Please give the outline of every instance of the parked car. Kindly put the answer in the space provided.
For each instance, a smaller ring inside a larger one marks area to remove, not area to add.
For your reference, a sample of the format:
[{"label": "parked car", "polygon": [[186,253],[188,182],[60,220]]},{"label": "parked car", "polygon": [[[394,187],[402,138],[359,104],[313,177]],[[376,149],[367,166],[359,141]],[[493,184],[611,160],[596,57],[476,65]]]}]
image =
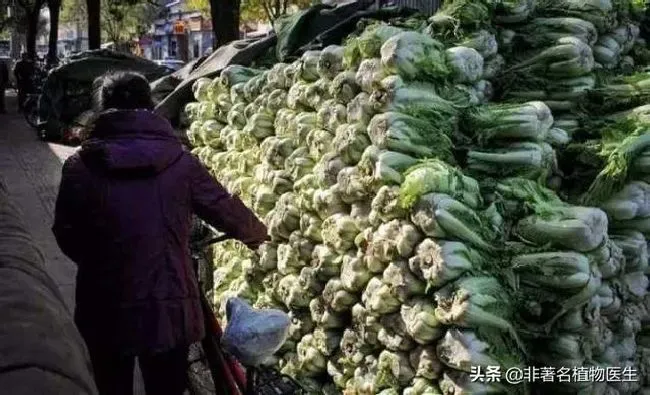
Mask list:
[{"label": "parked car", "polygon": [[174,59],[165,59],[163,60],[156,60],[155,62],[159,65],[165,67],[174,71],[176,71],[182,68],[186,63],[185,61]]}]

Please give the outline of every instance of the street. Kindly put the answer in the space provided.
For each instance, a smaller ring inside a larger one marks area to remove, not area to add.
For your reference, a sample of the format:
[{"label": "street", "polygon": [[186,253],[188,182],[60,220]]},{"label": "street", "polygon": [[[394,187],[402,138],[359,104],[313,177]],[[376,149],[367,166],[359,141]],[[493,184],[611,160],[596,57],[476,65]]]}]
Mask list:
[{"label": "street", "polygon": [[[10,197],[22,213],[25,224],[44,256],[48,272],[60,289],[70,312],[74,312],[76,266],[59,249],[51,229],[56,198],[61,175],[61,167],[66,158],[75,152],[76,148],[52,143],[46,143],[39,140],[34,130],[28,126],[21,114],[17,112],[15,92],[7,91],[7,106],[8,114],[0,114],[0,178],[8,188]],[[139,371],[136,366],[135,395],[144,395],[144,389]]]}]

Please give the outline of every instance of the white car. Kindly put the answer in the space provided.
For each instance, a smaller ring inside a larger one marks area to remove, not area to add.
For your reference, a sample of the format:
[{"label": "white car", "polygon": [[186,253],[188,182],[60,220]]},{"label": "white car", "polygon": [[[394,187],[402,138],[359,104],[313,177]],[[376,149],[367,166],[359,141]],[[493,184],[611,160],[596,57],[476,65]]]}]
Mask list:
[{"label": "white car", "polygon": [[176,71],[183,67],[186,63],[185,61],[174,59],[165,59],[163,60],[156,60],[155,63],[161,66],[165,67],[174,71]]}]

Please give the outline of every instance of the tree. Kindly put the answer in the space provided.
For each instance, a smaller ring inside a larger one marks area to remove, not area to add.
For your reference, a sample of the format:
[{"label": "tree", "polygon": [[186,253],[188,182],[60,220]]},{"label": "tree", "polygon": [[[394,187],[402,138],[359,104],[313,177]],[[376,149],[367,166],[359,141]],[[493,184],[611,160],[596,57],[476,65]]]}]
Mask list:
[{"label": "tree", "polygon": [[102,26],[101,21],[101,5],[100,0],[86,0],[87,30],[88,28],[88,43],[89,49],[99,49],[101,46],[101,30]]},{"label": "tree", "polygon": [[[307,7],[313,3],[313,0],[241,0],[240,9],[241,22],[259,22],[261,21],[273,23],[280,17],[288,14],[291,10],[296,8],[301,9]],[[205,16],[210,16],[210,2],[218,3],[216,1],[204,0],[187,0],[187,9],[201,11]]]},{"label": "tree", "polygon": [[50,15],[50,25],[48,43],[48,49],[47,60],[50,64],[54,63],[58,55],[58,32],[60,15],[61,5],[61,0],[47,0],[47,3]]},{"label": "tree", "polygon": [[210,0],[210,4],[212,27],[214,37],[213,42],[213,49],[217,48],[239,39],[240,11],[240,0]]},{"label": "tree", "polygon": [[120,0],[99,0],[99,13],[101,21],[100,32],[100,45],[90,46],[90,34],[91,28],[88,17],[89,14],[87,0],[64,0],[60,19],[65,23],[77,23],[88,28],[89,34],[89,45],[92,50],[100,47],[102,36],[106,41],[113,42],[117,46],[130,42],[133,38],[141,36],[147,32],[151,24],[160,12],[160,5],[154,1]]},{"label": "tree", "polygon": [[45,4],[46,0],[17,0],[16,3],[24,13],[26,25],[26,51],[30,57],[36,57],[36,42],[38,34],[40,17],[41,17],[41,11]]}]

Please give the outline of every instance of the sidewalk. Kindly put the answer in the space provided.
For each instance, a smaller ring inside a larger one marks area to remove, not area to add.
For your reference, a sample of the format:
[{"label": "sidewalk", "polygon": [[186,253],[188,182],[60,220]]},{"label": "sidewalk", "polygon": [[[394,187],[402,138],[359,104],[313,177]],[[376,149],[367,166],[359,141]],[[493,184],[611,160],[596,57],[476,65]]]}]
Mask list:
[{"label": "sidewalk", "polygon": [[28,230],[43,252],[49,274],[62,291],[68,307],[72,311],[74,304],[74,286],[77,267],[59,250],[51,230],[55,202],[58,189],[63,161],[74,152],[76,148],[53,144],[49,144],[39,141],[34,130],[27,125],[21,114],[16,113],[15,96],[8,92],[7,103],[9,114],[0,114],[0,176],[7,186],[11,197],[21,211]]},{"label": "sidewalk", "polygon": [[[26,122],[21,114],[17,113],[15,93],[7,91],[7,106],[8,114],[0,114],[0,177],[7,187],[11,198],[21,212],[28,231],[43,253],[48,272],[61,291],[70,312],[74,311],[75,293],[76,265],[67,258],[59,249],[51,229],[56,198],[60,181],[62,165],[66,158],[75,152],[76,148],[39,141],[35,131]],[[136,363],[134,395],[144,395],[144,389],[140,373]]]}]

